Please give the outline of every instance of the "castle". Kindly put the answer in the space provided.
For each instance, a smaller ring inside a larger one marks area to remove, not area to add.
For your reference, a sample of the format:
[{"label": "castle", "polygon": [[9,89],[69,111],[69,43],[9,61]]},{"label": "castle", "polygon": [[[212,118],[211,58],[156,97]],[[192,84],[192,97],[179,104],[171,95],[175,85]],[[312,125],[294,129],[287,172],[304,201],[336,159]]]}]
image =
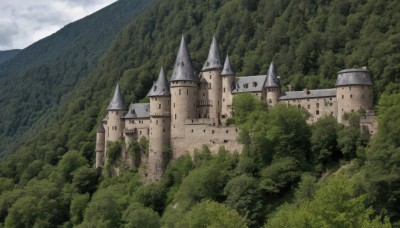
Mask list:
[{"label": "castle", "polygon": [[160,180],[166,164],[165,152],[169,147],[173,151],[172,160],[203,146],[208,145],[211,151],[216,151],[222,146],[231,151],[241,151],[242,145],[237,142],[238,129],[233,125],[225,126],[225,121],[233,115],[232,99],[235,94],[244,93],[250,93],[267,103],[269,107],[273,106],[278,103],[284,103],[308,110],[310,114],[308,121],[310,124],[325,115],[331,115],[337,118],[339,123],[346,122],[343,118],[344,113],[365,109],[367,114],[361,121],[361,125],[365,126],[372,135],[376,130],[376,122],[373,113],[373,93],[370,72],[366,69],[348,69],[338,72],[335,88],[313,90],[293,91],[281,92],[280,79],[272,62],[266,75],[236,77],[228,55],[223,63],[215,35],[211,44],[207,60],[197,77],[184,37],[182,37],[171,78],[168,80],[162,67],[157,80],[148,93],[150,103],[136,103],[127,107],[118,84],[113,97],[107,108],[107,115],[98,128],[96,142],[96,168],[104,165],[108,142],[114,142],[123,138],[126,145],[143,137],[149,140],[149,149],[147,161],[147,176],[150,181]]}]

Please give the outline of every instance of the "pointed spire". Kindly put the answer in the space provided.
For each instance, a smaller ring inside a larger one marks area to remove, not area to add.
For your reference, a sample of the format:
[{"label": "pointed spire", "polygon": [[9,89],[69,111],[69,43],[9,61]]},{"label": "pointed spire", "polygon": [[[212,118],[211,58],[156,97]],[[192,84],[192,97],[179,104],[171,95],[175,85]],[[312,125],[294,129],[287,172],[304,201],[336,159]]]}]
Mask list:
[{"label": "pointed spire", "polygon": [[268,72],[267,79],[265,83],[265,87],[280,87],[280,82],[277,76],[276,70],[273,63],[272,61],[269,67]]},{"label": "pointed spire", "polygon": [[105,129],[104,128],[103,123],[100,123],[97,130],[97,133],[105,133]]},{"label": "pointed spire", "polygon": [[217,40],[215,34],[214,34],[209,52],[208,57],[202,69],[202,71],[204,71],[214,69],[221,69],[222,67],[222,63],[220,53],[219,53]]},{"label": "pointed spire", "polygon": [[162,66],[157,80],[156,83],[155,81],[151,89],[148,93],[147,95],[148,97],[157,96],[169,96],[171,95],[170,92],[168,81],[163,68]]},{"label": "pointed spire", "polygon": [[193,81],[197,81],[199,80],[197,76],[195,75],[195,71],[192,62],[185,40],[184,36],[182,36],[182,37],[179,49],[175,63],[172,76],[170,81],[179,81],[184,80]]},{"label": "pointed spire", "polygon": [[126,105],[120,89],[119,83],[117,83],[115,90],[114,95],[111,101],[108,106],[107,110],[124,110],[126,109]]},{"label": "pointed spire", "polygon": [[221,75],[234,75],[235,73],[235,72],[230,62],[229,55],[227,54],[224,65],[223,70],[222,69]]}]

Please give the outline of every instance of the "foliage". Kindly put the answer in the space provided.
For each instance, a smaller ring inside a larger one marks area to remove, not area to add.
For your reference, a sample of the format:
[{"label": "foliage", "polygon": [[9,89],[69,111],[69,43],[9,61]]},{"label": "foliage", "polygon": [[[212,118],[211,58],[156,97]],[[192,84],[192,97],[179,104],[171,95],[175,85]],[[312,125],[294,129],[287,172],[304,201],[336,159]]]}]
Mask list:
[{"label": "foliage", "polygon": [[223,227],[233,228],[246,227],[246,223],[244,218],[239,215],[236,211],[230,210],[222,204],[208,200],[207,200],[200,203],[195,206],[188,212],[185,215],[176,225],[176,227]]},{"label": "foliage", "polygon": [[287,204],[282,206],[272,218],[268,221],[267,226],[270,227],[391,227],[386,219],[385,222],[381,222],[379,218],[371,219],[373,213],[372,209],[367,207],[365,203],[365,195],[357,196],[354,186],[344,175],[337,175],[333,176],[316,191],[313,199],[304,202],[298,205],[292,204],[294,205]]}]

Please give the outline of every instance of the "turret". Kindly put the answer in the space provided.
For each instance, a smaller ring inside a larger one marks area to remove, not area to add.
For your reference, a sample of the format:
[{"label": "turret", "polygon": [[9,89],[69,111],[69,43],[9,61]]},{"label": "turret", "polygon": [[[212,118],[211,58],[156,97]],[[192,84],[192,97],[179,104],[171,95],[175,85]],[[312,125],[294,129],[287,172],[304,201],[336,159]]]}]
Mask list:
[{"label": "turret", "polygon": [[227,55],[225,61],[223,69],[221,73],[222,81],[222,104],[221,117],[222,119],[229,118],[232,116],[232,87],[235,80],[235,72],[230,62],[229,55]]},{"label": "turret", "polygon": [[[199,100],[202,105],[199,109],[200,113],[205,114],[204,112],[208,112],[210,118],[215,120],[213,122],[217,123],[221,115],[222,103],[222,81],[221,77],[222,63],[221,57],[218,49],[218,45],[215,35],[213,37],[209,52],[207,59],[204,64],[202,71],[201,78],[204,79],[203,86],[200,86],[201,90],[199,94]],[[208,100],[203,100],[202,97],[208,98]]]},{"label": "turret", "polygon": [[268,70],[267,78],[265,82],[264,88],[266,95],[265,94],[266,101],[269,107],[273,106],[278,103],[280,94],[281,92],[281,87],[279,79],[274,65],[272,61],[271,63]]},{"label": "turret", "polygon": [[171,115],[171,95],[168,81],[163,69],[161,68],[158,78],[147,95],[150,99],[150,125],[149,146],[148,169],[148,179],[151,181],[155,181],[160,180],[163,174],[167,161],[165,152],[170,146],[170,137]]},{"label": "turret", "polygon": [[196,103],[198,92],[198,88],[199,78],[195,75],[195,71],[192,62],[184,37],[182,36],[181,42],[175,63],[172,76],[170,81],[171,99],[171,145],[174,152],[174,157],[179,157],[185,152],[183,148],[179,146],[181,141],[185,138],[185,128],[186,120],[196,118]]},{"label": "turret", "polygon": [[339,123],[344,123],[343,114],[347,112],[354,112],[360,109],[371,110],[373,109],[373,95],[372,82],[371,78],[370,73],[367,69],[344,69],[346,70],[339,71],[336,83],[336,95],[338,106],[338,113],[337,117]]},{"label": "turret", "polygon": [[107,130],[106,141],[110,141],[114,142],[119,140],[123,135],[124,122],[122,118],[124,117],[126,110],[126,105],[120,89],[119,83],[117,83],[115,90],[114,95],[111,101],[108,106],[107,110],[108,114],[107,125]]},{"label": "turret", "polygon": [[104,123],[100,123],[97,130],[96,137],[96,161],[95,168],[102,167],[104,163],[105,142],[105,130],[103,124]]}]

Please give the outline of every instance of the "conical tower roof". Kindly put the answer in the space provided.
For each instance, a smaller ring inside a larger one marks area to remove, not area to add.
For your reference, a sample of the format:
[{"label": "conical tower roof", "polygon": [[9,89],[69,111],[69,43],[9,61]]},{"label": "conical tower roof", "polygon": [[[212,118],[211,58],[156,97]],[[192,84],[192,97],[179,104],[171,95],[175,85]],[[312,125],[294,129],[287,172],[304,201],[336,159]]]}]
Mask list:
[{"label": "conical tower roof", "polygon": [[222,67],[222,63],[220,53],[219,53],[217,40],[214,34],[212,41],[208,56],[208,57],[202,69],[202,71],[210,70],[215,69],[221,69]]},{"label": "conical tower roof", "polygon": [[273,62],[271,62],[270,66],[269,66],[267,78],[265,83],[265,87],[280,87],[280,83],[278,78],[277,75],[276,70],[274,66]]},{"label": "conical tower roof", "polygon": [[180,81],[184,80],[191,81],[199,81],[198,77],[195,75],[195,71],[192,62],[184,37],[183,35],[181,41],[181,42],[173,70],[173,73],[170,81]]},{"label": "conical tower roof", "polygon": [[104,128],[103,123],[100,123],[97,130],[97,133],[105,133],[105,129]]},{"label": "conical tower roof", "polygon": [[157,80],[156,83],[155,81],[151,89],[148,93],[147,95],[148,97],[157,96],[169,96],[171,95],[170,92],[168,81],[163,68],[162,66]]},{"label": "conical tower roof", "polygon": [[126,109],[126,105],[120,89],[119,83],[117,83],[115,90],[114,95],[111,101],[108,106],[107,110],[124,110]]},{"label": "conical tower roof", "polygon": [[234,75],[235,73],[235,72],[230,62],[229,55],[227,55],[225,61],[223,69],[221,73],[221,75]]}]

